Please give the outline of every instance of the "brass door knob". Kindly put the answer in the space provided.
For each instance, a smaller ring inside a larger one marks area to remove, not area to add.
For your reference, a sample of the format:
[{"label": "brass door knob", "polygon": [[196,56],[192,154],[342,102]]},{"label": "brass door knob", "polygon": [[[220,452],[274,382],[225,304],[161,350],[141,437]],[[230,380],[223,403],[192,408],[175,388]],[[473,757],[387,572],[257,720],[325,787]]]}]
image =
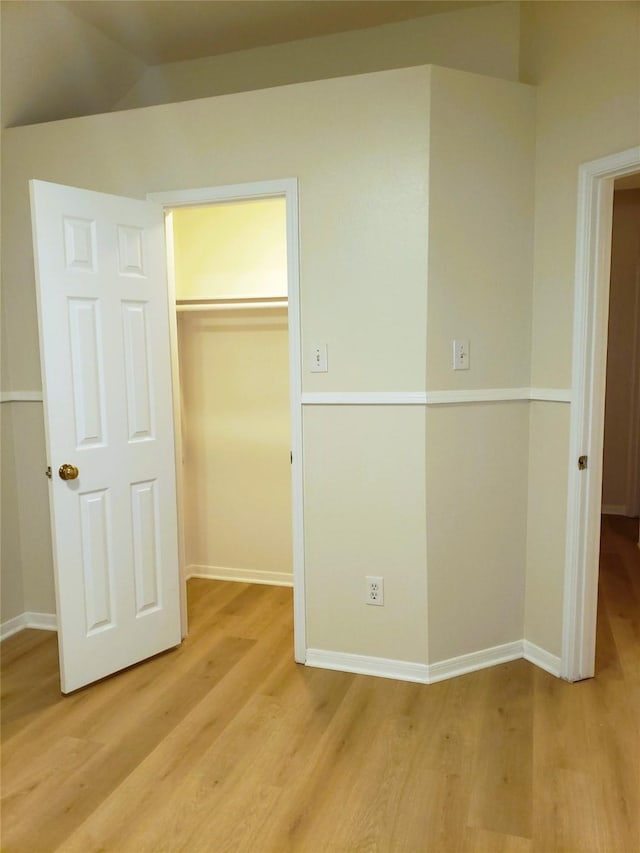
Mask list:
[{"label": "brass door knob", "polygon": [[61,465],[58,472],[59,476],[62,480],[73,480],[78,477],[79,471],[77,467],[71,464],[66,463]]}]

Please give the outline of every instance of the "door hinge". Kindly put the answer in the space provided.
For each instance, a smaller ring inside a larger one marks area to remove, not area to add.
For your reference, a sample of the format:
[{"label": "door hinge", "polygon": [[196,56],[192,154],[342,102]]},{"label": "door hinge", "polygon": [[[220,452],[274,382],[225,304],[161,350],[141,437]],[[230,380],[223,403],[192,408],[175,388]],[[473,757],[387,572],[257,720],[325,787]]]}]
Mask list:
[{"label": "door hinge", "polygon": [[588,456],[586,455],[581,455],[578,459],[578,468],[579,470],[583,470],[587,469],[588,465]]},{"label": "door hinge", "polygon": [[290,452],[290,461],[291,465],[293,461],[293,455],[291,450]]},{"label": "door hinge", "polygon": [[52,471],[51,466],[48,466],[45,472],[46,477],[50,479],[52,478]]}]

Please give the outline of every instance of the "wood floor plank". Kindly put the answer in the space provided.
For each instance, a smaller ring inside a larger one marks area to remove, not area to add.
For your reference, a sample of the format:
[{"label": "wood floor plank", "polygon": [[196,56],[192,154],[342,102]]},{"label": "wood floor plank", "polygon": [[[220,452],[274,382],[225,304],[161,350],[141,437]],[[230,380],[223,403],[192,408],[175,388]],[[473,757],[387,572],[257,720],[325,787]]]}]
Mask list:
[{"label": "wood floor plank", "polygon": [[495,832],[507,836],[531,837],[532,829],[531,804],[532,800],[533,712],[532,696],[533,670],[520,660],[495,668],[486,676],[490,683],[480,736],[484,747],[478,754],[473,771],[475,783],[468,822],[470,826]]},{"label": "wood floor plank", "polygon": [[26,630],[2,643],[2,853],[112,853],[212,853],[308,853],[360,851],[423,853],[639,853],[640,841],[640,639],[638,635],[640,556],[629,520],[604,519],[595,679],[570,685],[521,660],[429,686],[302,667],[292,661],[292,590],[199,579],[189,581],[190,635],[181,647],[69,696],[59,694],[56,635]]},{"label": "wood floor plank", "polygon": [[[217,687],[215,691],[194,705],[179,727],[175,728],[139,765],[84,823],[65,846],[65,850],[89,851],[103,849],[105,841],[112,850],[125,849],[136,835],[149,835],[144,828],[147,820],[165,836],[176,838],[165,826],[172,825],[179,836],[188,830],[183,825],[184,815],[188,815],[191,827],[201,799],[193,793],[195,783],[197,792],[199,767],[204,763],[207,772],[211,770],[210,752],[219,738],[226,735],[227,729],[250,702],[262,680],[270,675],[274,667],[296,667],[283,653],[290,642],[290,632],[275,624],[258,645],[254,644],[243,657],[241,672],[231,672]],[[210,808],[213,804],[205,801],[203,808]]]}]

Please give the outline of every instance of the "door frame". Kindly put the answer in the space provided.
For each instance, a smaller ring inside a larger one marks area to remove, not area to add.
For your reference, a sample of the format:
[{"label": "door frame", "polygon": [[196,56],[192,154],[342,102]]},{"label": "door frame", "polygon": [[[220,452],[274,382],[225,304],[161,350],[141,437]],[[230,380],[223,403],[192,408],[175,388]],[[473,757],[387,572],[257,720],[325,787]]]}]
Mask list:
[{"label": "door frame", "polygon": [[186,634],[186,589],[184,543],[184,533],[182,523],[182,481],[180,413],[180,402],[175,392],[179,387],[179,368],[177,356],[177,329],[173,250],[170,216],[171,209],[184,206],[214,204],[226,201],[241,201],[270,198],[285,198],[286,209],[288,307],[289,381],[290,396],[292,512],[294,627],[294,659],[301,664],[306,662],[306,618],[305,595],[302,410],[301,398],[302,387],[299,245],[298,188],[297,177],[264,181],[181,190],[148,193],[146,198],[164,207],[167,227],[168,283],[173,360],[174,418],[176,422],[176,464],[178,477],[180,572],[181,576],[183,633]]},{"label": "door frame", "polygon": [[[602,470],[611,244],[614,179],[640,171],[640,145],[630,149],[583,164],[579,166],[572,364],[572,397],[569,445],[569,463],[561,676],[571,682],[594,676],[599,558]],[[588,456],[588,468],[578,470],[578,456]]]}]

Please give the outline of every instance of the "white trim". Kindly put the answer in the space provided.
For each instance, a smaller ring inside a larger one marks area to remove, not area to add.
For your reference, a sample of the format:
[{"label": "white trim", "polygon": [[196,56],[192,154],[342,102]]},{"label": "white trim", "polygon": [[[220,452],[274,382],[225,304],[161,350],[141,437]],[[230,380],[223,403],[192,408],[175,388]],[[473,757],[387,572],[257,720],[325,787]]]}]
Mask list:
[{"label": "white trim", "polygon": [[472,403],[516,401],[525,401],[530,399],[528,388],[498,388],[463,390],[451,390],[431,391],[427,392],[427,405],[442,405]]},{"label": "white trim", "polygon": [[293,587],[293,574],[284,572],[278,572],[200,565],[193,565],[187,567],[185,573],[187,580],[194,578],[213,580],[219,580],[289,587]]},{"label": "white trim", "polygon": [[11,402],[43,402],[43,391],[26,391],[18,390],[16,391],[4,391],[0,392],[0,403]]},{"label": "white trim", "polygon": [[23,613],[6,621],[0,625],[0,641],[5,639],[22,630],[27,627],[25,615],[27,614]]},{"label": "white trim", "polygon": [[[593,676],[595,669],[595,641],[602,477],[602,464],[611,235],[614,178],[640,171],[640,146],[579,166],[578,183],[572,370],[572,392],[574,403],[571,412],[567,514],[561,675],[571,681]],[[577,460],[581,454],[590,457],[587,469],[578,471]]]},{"label": "white trim", "polygon": [[541,388],[533,387],[529,389],[529,399],[533,401],[556,402],[571,403],[572,399],[572,393],[571,389],[555,388]]},{"label": "white trim", "polygon": [[376,392],[372,391],[326,392],[303,392],[301,400],[303,405],[452,405],[474,403],[525,401],[571,402],[571,389],[553,388],[494,388],[463,390],[419,391],[398,391]]},{"label": "white trim", "polygon": [[428,684],[428,665],[397,660],[336,652],[317,649],[307,649],[306,666],[373,676]]},{"label": "white trim", "polygon": [[608,505],[603,504],[601,508],[601,513],[604,515],[612,515],[629,516],[630,514],[626,505]]},{"label": "white trim", "polygon": [[279,182],[284,187],[286,203],[288,305],[289,367],[289,386],[291,421],[291,437],[292,529],[294,605],[294,659],[300,663],[304,662],[307,650],[304,521],[303,424],[303,415],[301,402],[302,388],[302,356],[300,290],[299,201],[297,178]]},{"label": "white trim", "polygon": [[168,207],[174,207],[207,204],[226,201],[238,201],[256,198],[282,197],[293,184],[297,185],[297,178],[285,178],[228,185],[147,193],[147,199]]},{"label": "white trim", "polygon": [[294,619],[294,659],[299,662],[304,662],[306,653],[306,619],[305,596],[304,539],[302,406],[301,401],[302,378],[299,253],[299,206],[297,177],[240,184],[164,192],[147,193],[147,198],[160,204],[169,209],[174,207],[258,198],[285,197],[286,203],[288,305],[289,375],[292,462],[291,466],[292,486],[292,531],[293,553]]},{"label": "white trim", "polygon": [[426,392],[380,392],[368,391],[330,392],[303,392],[301,398],[302,405],[425,405],[427,400]]},{"label": "white trim", "polygon": [[518,640],[512,642],[448,659],[430,664],[425,664],[316,649],[308,649],[307,654],[306,665],[326,669],[428,684],[434,683],[522,658],[558,677],[560,670],[560,658],[526,640]]},{"label": "white trim", "polygon": [[466,654],[434,663],[429,665],[429,683],[433,683],[493,666],[499,664],[523,658],[523,640],[512,642]]},{"label": "white trim", "polygon": [[16,633],[27,628],[53,631],[57,631],[57,618],[55,614],[43,613],[26,611],[21,614],[8,620],[0,625],[0,640],[4,640]]},{"label": "white trim", "polygon": [[[528,400],[571,403],[572,389],[550,388],[517,388],[425,391],[397,391],[379,392],[375,391],[323,392],[302,392],[301,397],[301,405],[440,405],[479,402],[524,401]],[[0,402],[43,402],[43,393],[40,391],[0,391]],[[178,306],[177,310],[191,310],[202,306]],[[282,302],[274,302],[273,307],[287,307]],[[204,306],[205,310],[211,310],[209,306]]]},{"label": "white trim", "polygon": [[523,650],[523,657],[528,661],[546,671],[552,675],[557,677],[560,675],[561,661],[560,657],[553,654],[527,640],[522,640]]},{"label": "white trim", "polygon": [[188,634],[188,607],[186,583],[186,540],[184,522],[184,483],[182,421],[182,403],[180,377],[180,368],[178,356],[178,327],[177,314],[173,309],[176,303],[175,270],[175,252],[173,230],[173,212],[165,209],[165,240],[168,301],[168,321],[170,342],[174,440],[174,458],[176,482],[178,537],[179,585],[181,634],[183,641]]},{"label": "white trim", "polygon": [[179,313],[186,313],[201,312],[213,313],[223,311],[239,311],[251,310],[278,309],[287,309],[287,300],[276,299],[248,302],[233,302],[217,303],[212,301],[205,303],[196,303],[188,304],[176,302],[176,311]]}]

